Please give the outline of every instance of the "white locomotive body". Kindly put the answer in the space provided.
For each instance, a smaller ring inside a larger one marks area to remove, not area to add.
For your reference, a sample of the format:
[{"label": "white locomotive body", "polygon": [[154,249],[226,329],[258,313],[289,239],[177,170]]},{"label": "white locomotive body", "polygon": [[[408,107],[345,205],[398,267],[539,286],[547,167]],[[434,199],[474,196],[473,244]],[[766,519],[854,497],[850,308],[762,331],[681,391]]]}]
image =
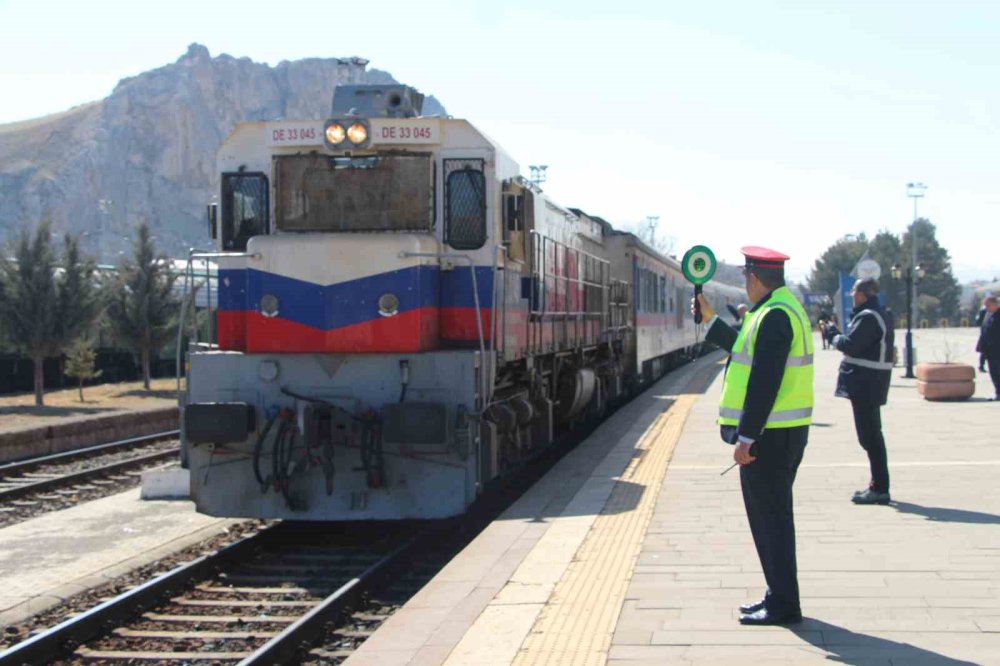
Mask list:
[{"label": "white locomotive body", "polygon": [[[183,441],[191,470],[192,494],[200,511],[214,515],[325,520],[436,518],[461,514],[487,484],[551,444],[558,431],[583,418],[593,418],[689,356],[697,346],[697,330],[687,313],[689,294],[677,263],[597,217],[559,206],[519,174],[519,166],[467,120],[418,116],[422,95],[404,86],[339,86],[334,96],[333,117],[325,121],[256,122],[240,124],[219,150],[221,206],[217,232],[218,292],[217,343],[189,350],[188,386],[183,413]],[[704,291],[720,307],[741,297],[738,289],[710,283]]]}]

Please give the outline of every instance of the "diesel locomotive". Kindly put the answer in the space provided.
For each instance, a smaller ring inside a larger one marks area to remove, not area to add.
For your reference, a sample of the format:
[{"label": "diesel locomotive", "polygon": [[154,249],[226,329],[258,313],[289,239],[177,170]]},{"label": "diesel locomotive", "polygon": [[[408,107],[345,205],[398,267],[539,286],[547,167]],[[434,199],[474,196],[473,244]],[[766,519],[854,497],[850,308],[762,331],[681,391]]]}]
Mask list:
[{"label": "diesel locomotive", "polygon": [[[676,262],[598,217],[554,203],[503,149],[466,119],[420,116],[422,95],[406,85],[348,85],[335,89],[330,117],[322,120],[250,122],[239,125],[218,150],[219,202],[209,213],[218,271],[217,341],[190,346],[181,435],[191,471],[191,492],[199,510],[211,515],[314,520],[367,520],[447,517],[463,513],[488,484],[551,444],[558,433],[581,419],[595,418],[697,352],[699,331],[687,310],[691,292]],[[739,288],[710,283],[704,289],[718,310],[744,296]]]}]

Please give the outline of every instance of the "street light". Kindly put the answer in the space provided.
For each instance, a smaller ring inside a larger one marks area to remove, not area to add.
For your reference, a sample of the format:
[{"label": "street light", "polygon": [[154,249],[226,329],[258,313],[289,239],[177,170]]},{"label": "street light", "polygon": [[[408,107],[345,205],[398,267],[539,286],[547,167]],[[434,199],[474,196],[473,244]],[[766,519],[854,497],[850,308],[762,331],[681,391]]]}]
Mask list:
[{"label": "street light", "polygon": [[921,276],[917,276],[921,271],[918,264],[917,239],[918,201],[924,196],[927,186],[920,182],[911,182],[906,184],[907,196],[913,199],[914,210],[913,215],[913,222],[911,228],[911,255],[910,266],[917,269],[913,271],[907,271],[907,317],[908,325],[906,341],[908,361],[906,378],[913,378],[912,365],[912,359],[913,351],[911,325],[917,315],[916,311],[918,303],[917,294],[917,281]]},{"label": "street light", "polygon": [[547,171],[548,165],[529,165],[529,169],[531,173],[529,179],[534,185],[539,185],[547,180]]},{"label": "street light", "polygon": [[[893,278],[897,280],[904,277],[908,287],[911,283],[914,287],[925,275],[925,270],[918,265],[913,272],[908,265],[905,269],[897,265],[893,265],[891,269],[891,274]],[[909,313],[907,317],[906,350],[906,373],[903,378],[914,378],[913,367],[913,362],[914,352],[912,342],[912,331],[913,317]],[[906,305],[908,313],[912,312],[912,306],[911,295],[916,291],[908,288],[906,292]]]}]

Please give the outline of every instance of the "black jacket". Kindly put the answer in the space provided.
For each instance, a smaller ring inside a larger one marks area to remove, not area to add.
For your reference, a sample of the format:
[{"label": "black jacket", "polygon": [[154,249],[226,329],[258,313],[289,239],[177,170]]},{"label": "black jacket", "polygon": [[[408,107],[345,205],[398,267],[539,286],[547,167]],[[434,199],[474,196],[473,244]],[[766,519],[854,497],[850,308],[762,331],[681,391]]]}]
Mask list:
[{"label": "black jacket", "polygon": [[976,351],[980,352],[988,358],[994,359],[1000,359],[1000,310],[996,310],[993,314],[987,315],[982,325],[979,339],[977,343]]},{"label": "black jacket", "polygon": [[[762,318],[758,331],[753,362],[749,376],[743,416],[738,427],[722,426],[721,435],[724,441],[735,445],[739,435],[755,440],[760,438],[774,404],[783,376],[793,337],[791,323],[786,312],[780,308],[774,308]],[[731,350],[738,335],[737,330],[718,317],[706,333],[706,340],[719,346],[727,351]],[[756,311],[772,297],[771,292],[752,307],[750,312]]]},{"label": "black jacket", "polygon": [[891,376],[894,342],[894,322],[883,310],[875,297],[853,308],[847,332],[837,335],[832,340],[833,345],[846,355],[840,366],[836,391],[837,396],[865,403],[881,405],[886,404]]}]

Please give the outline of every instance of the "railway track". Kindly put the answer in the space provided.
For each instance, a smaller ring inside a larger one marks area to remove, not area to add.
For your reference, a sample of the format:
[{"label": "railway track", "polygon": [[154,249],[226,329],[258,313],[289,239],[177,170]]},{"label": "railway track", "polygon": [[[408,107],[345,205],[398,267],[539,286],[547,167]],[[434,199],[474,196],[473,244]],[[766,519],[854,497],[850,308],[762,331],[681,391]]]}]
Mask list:
[{"label": "railway track", "polygon": [[177,568],[37,634],[0,653],[0,666],[42,663],[69,664],[177,664],[208,663],[337,665],[343,661],[498,515],[539,478],[586,432],[580,432],[536,459],[522,474],[501,481],[463,516],[443,521],[415,523],[280,523]]},{"label": "railway track", "polygon": [[209,663],[338,665],[348,658],[372,633],[518,497],[599,424],[595,422],[569,432],[516,475],[500,480],[462,516],[444,521],[417,523],[280,523],[140,585],[0,653],[0,666],[29,663],[84,664],[176,664]]},{"label": "railway track", "polygon": [[360,604],[362,593],[392,573],[420,546],[433,528],[408,524],[297,524],[284,523],[253,534],[210,555],[196,559],[0,653],[0,666],[15,664],[174,663],[201,662],[259,664],[285,664],[299,661],[303,644],[310,644],[350,607]]},{"label": "railway track", "polygon": [[142,469],[176,460],[179,456],[178,431],[174,430],[141,437],[122,440],[102,445],[0,465],[0,528],[41,514],[112,494],[137,485]]}]

